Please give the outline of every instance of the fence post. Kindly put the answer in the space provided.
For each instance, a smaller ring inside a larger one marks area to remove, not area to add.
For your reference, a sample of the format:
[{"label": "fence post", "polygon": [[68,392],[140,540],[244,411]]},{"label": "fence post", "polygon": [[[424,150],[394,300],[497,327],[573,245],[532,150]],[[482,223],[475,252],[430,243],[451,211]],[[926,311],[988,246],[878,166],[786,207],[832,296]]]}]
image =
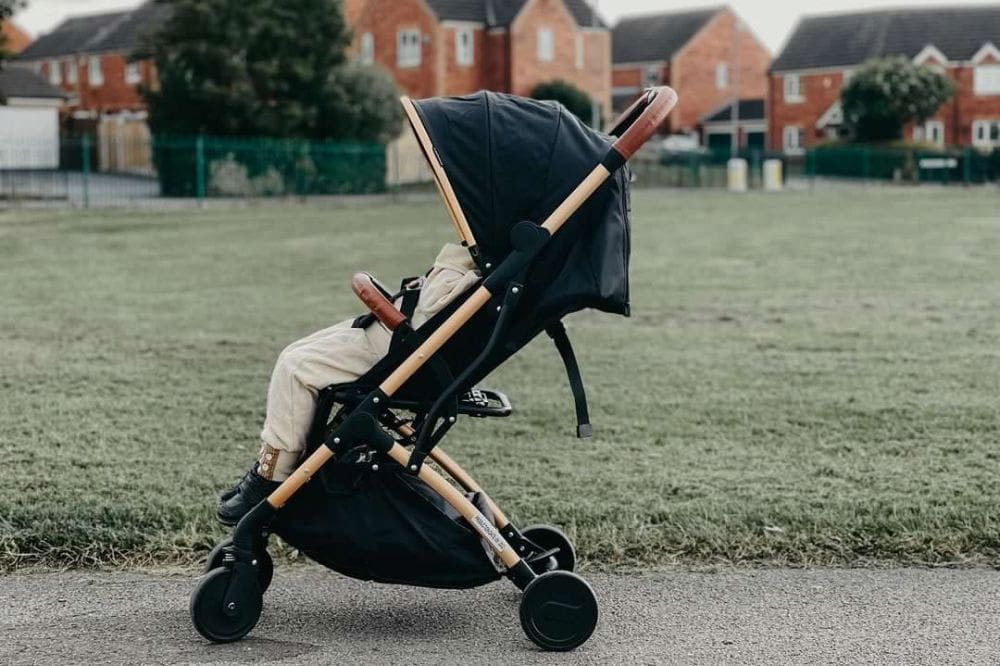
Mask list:
[{"label": "fence post", "polygon": [[205,172],[204,135],[198,135],[195,142],[196,160],[196,196],[200,205],[204,204],[206,184]]},{"label": "fence post", "polygon": [[866,146],[862,148],[862,170],[863,180],[868,181],[870,178],[870,173],[871,151],[869,147]]},{"label": "fence post", "polygon": [[972,161],[973,157],[971,148],[966,147],[963,152],[963,181],[965,186],[971,185],[972,177]]},{"label": "fence post", "polygon": [[91,169],[90,156],[90,138],[89,134],[83,134],[81,143],[82,151],[82,180],[83,202],[84,209],[90,207],[89,179]]}]

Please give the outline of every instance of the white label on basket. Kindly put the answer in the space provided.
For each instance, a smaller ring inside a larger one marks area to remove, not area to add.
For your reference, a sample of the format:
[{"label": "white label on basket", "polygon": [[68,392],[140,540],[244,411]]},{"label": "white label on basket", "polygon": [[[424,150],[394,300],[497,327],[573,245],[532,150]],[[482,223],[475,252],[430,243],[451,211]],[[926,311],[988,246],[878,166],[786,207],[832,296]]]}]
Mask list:
[{"label": "white label on basket", "polygon": [[508,546],[506,541],[495,527],[491,521],[482,514],[477,512],[473,520],[475,526],[483,537],[498,551],[505,550]]}]

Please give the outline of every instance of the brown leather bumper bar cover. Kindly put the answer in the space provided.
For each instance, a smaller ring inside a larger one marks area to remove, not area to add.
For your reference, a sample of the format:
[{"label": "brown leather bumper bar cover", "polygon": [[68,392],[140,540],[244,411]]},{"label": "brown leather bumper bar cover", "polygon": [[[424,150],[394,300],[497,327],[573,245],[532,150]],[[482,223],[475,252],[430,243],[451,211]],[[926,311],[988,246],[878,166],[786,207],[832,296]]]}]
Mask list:
[{"label": "brown leather bumper bar cover", "polygon": [[656,133],[678,101],[678,95],[672,88],[665,86],[649,88],[614,123],[609,131],[610,134],[619,137],[612,148],[626,161]]},{"label": "brown leather bumper bar cover", "polygon": [[352,280],[352,289],[362,302],[366,305],[379,321],[392,332],[407,319],[405,315],[397,309],[391,301],[385,297],[381,290],[375,285],[373,277],[367,273],[356,273]]}]

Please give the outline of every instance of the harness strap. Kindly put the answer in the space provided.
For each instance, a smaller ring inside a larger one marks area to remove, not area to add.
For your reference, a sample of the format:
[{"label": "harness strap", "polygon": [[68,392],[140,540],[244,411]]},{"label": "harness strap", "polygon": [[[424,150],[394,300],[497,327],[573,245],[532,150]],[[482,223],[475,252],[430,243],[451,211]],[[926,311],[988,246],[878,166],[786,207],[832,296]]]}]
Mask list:
[{"label": "harness strap", "polygon": [[590,438],[593,433],[588,410],[586,392],[573,348],[566,331],[565,327],[561,321],[557,321],[546,328],[546,332],[552,339],[564,363],[574,400],[577,419],[577,437],[583,439]]}]

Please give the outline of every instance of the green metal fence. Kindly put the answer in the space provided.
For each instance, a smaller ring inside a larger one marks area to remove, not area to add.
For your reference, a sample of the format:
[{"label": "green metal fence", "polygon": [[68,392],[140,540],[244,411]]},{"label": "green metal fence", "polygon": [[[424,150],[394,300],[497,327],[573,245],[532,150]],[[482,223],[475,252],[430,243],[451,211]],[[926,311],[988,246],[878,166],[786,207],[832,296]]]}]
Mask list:
[{"label": "green metal fence", "polygon": [[811,178],[824,177],[916,183],[933,183],[973,185],[1000,181],[1000,149],[987,152],[974,149],[887,148],[862,146],[828,146],[809,150],[804,157],[802,167],[806,176]]}]

